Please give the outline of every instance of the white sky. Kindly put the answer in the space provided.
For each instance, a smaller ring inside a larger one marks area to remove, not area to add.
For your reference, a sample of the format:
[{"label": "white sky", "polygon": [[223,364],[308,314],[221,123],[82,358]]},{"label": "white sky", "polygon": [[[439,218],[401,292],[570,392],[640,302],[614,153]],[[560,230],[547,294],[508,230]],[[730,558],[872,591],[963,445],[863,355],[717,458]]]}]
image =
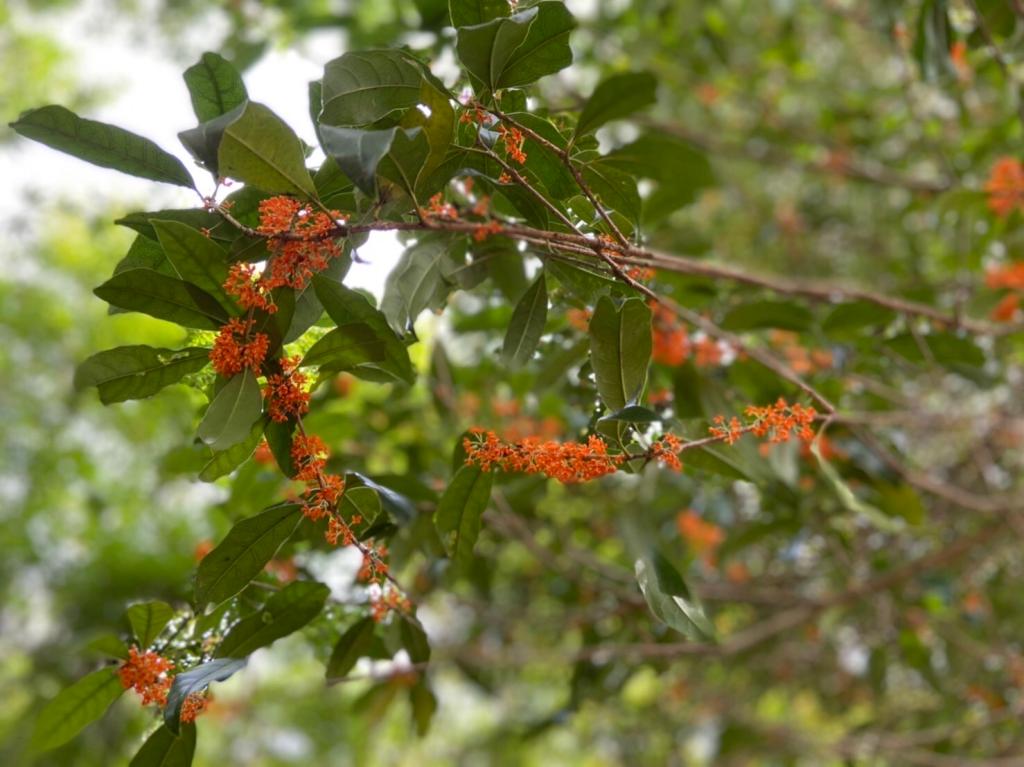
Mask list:
[{"label": "white sky", "polygon": [[[138,40],[139,25],[111,14],[110,4],[99,0],[87,0],[74,9],[50,14],[33,14],[15,10],[13,24],[56,38],[72,57],[70,69],[83,88],[102,88],[113,96],[82,116],[108,122],[145,136],[183,160],[204,192],[213,190],[208,173],[197,167],[177,139],[177,133],[196,124],[181,72],[207,49],[215,49],[226,28],[215,9],[203,23],[189,26],[189,35],[195,51],[186,64],[175,61],[156,36],[151,40]],[[91,165],[32,141],[19,138],[0,146],[0,176],[11,191],[0,197],[0,232],[11,234],[17,221],[30,217],[30,191],[47,200],[64,199],[87,211],[112,212],[111,220],[131,210],[196,206],[196,196],[187,190],[134,177]],[[307,83],[321,76],[325,62],[343,53],[336,33],[306,37],[301,45],[269,52],[243,76],[251,99],[273,108],[307,143],[316,144],[308,113]],[[394,233],[376,233],[358,253],[368,264],[354,264],[345,283],[369,289],[379,296],[385,276],[401,252]],[[194,33],[205,29],[209,39],[193,40]],[[17,116],[4,114],[4,123]]]}]

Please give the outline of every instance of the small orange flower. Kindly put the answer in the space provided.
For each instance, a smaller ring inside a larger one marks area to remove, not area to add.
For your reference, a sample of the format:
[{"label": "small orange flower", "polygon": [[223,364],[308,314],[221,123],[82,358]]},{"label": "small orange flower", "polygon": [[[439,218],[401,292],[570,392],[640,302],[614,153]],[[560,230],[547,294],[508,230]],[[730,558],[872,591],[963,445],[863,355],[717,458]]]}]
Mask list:
[{"label": "small orange flower", "polygon": [[188,695],[183,702],[180,714],[180,720],[184,723],[191,723],[195,721],[197,717],[207,709],[211,701],[212,697],[208,692],[193,692]]},{"label": "small orange flower", "polygon": [[478,465],[484,471],[499,470],[512,473],[541,474],[567,484],[584,482],[616,472],[625,459],[625,455],[609,455],[604,441],[596,435],[590,436],[586,443],[570,442],[544,441],[534,436],[514,442],[504,442],[493,432],[476,431],[462,441],[467,454],[466,463]]},{"label": "small orange flower", "polygon": [[210,357],[213,368],[219,375],[229,378],[248,368],[257,374],[269,349],[270,339],[265,333],[252,333],[255,323],[254,319],[233,318],[222,326],[210,353]]},{"label": "small orange flower", "polygon": [[1015,210],[1024,206],[1024,167],[1016,157],[1000,157],[992,167],[989,178],[984,188],[988,195],[988,206],[999,217],[1004,218],[1008,216]]},{"label": "small orange flower", "polygon": [[296,369],[302,358],[297,356],[281,361],[281,373],[273,374],[268,377],[263,393],[267,403],[267,411],[270,418],[276,422],[285,423],[291,418],[303,415],[309,411],[310,394],[305,388],[307,376]]},{"label": "small orange flower", "polygon": [[1009,293],[1003,297],[991,313],[992,319],[999,322],[1012,322],[1018,314],[1020,305],[1020,295],[1016,293]]},{"label": "small orange flower", "polygon": [[677,528],[681,536],[695,553],[701,555],[709,563],[713,562],[718,548],[724,539],[724,532],[720,527],[703,519],[694,510],[686,510],[678,513],[676,518]]},{"label": "small orange flower", "polygon": [[166,704],[167,695],[172,684],[172,678],[168,675],[174,666],[173,662],[152,651],[141,652],[134,646],[129,649],[129,658],[117,669],[122,686],[126,689],[133,689],[141,696],[143,705],[155,703],[161,706]]},{"label": "small orange flower", "polygon": [[986,286],[992,289],[999,289],[1024,290],[1024,261],[1017,261],[1003,266],[990,267],[986,271]]}]

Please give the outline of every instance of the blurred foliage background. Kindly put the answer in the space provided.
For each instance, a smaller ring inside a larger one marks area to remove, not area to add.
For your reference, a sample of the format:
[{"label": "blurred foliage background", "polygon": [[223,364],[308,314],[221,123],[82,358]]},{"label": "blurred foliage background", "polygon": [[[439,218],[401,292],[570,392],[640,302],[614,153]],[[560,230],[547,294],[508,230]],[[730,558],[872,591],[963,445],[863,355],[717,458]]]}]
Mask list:
[{"label": "blurred foliage background", "polygon": [[[1021,346],[1013,337],[974,345],[951,333],[921,347],[922,328],[861,308],[861,316],[821,319],[763,339],[865,419],[830,431],[843,477],[895,526],[866,524],[796,447],[739,449],[731,463],[676,476],[626,477],[573,490],[523,477],[502,482],[480,543],[480,572],[451,589],[401,535],[393,544],[435,646],[434,686],[440,704],[428,734],[418,736],[401,677],[323,686],[323,664],[346,619],[341,606],[306,631],[259,653],[248,671],[216,689],[217,703],[201,722],[197,764],[528,764],[827,765],[970,764],[971,754],[1012,759],[1022,746],[1021,558],[1013,520],[995,530],[985,512],[926,495],[865,448],[859,429],[869,423],[905,464],[981,494],[1008,494],[1019,486],[1024,420],[1019,402]],[[985,317],[1002,296],[984,286],[984,267],[1020,256],[1019,215],[997,222],[980,191],[993,161],[1020,143],[1021,16],[1012,1],[577,0],[574,67],[541,84],[546,105],[574,110],[604,73],[643,68],[657,74],[659,101],[640,122],[602,131],[603,146],[630,142],[640,129],[685,144],[698,160],[653,169],[643,217],[652,246],[763,273],[846,280],[948,309]],[[229,483],[197,484],[191,440],[201,395],[185,387],[110,409],[70,385],[75,364],[97,350],[128,342],[170,346],[182,340],[176,327],[134,314],[109,315],[92,294],[132,239],[108,223],[131,208],[156,208],[151,199],[108,198],[114,210],[62,199],[60,184],[34,178],[5,203],[1,241],[9,266],[0,273],[0,499],[0,763],[27,764],[27,723],[45,700],[101,661],[89,642],[122,628],[122,608],[134,598],[187,602],[197,546],[276,499],[284,489],[272,471],[251,462]],[[0,63],[0,109],[6,121],[28,106],[60,101],[87,113],[116,98],[117,84],[80,81],[79,57],[105,55],[101,46],[68,47],[54,30],[65,19],[121,19],[180,70],[211,48],[244,68],[289,47],[337,55],[349,49],[403,45],[451,60],[446,4],[437,0],[246,2],[7,2],[0,3]],[[534,373],[509,376],[489,354],[510,310],[459,293],[444,321],[425,318],[416,355],[423,382],[407,392],[344,378],[321,390],[309,427],[338,447],[346,466],[386,478],[423,508],[432,508],[458,434],[473,423],[565,435],[586,426],[593,391],[572,384],[538,386]],[[726,635],[767,615],[792,611],[962,539],[982,542],[859,598],[816,607],[773,640],[727,658],[587,655],[606,636],[646,644],[666,640],[638,598],[624,541],[633,523],[657,535],[679,560]],[[732,412],[772,391],[751,364],[655,367],[651,387],[697,403],[701,413]],[[126,763],[152,722],[128,697],[75,741],[33,763],[78,766]],[[668,287],[693,308],[713,313],[750,298],[752,289],[668,277]],[[704,155],[713,173],[687,200],[658,198],[658,174],[697,173]],[[352,562],[300,549],[296,563],[323,580],[344,579]],[[0,150],[15,164],[19,148],[5,129]],[[568,320],[555,333],[571,349]],[[875,335],[843,333],[875,324]]]}]

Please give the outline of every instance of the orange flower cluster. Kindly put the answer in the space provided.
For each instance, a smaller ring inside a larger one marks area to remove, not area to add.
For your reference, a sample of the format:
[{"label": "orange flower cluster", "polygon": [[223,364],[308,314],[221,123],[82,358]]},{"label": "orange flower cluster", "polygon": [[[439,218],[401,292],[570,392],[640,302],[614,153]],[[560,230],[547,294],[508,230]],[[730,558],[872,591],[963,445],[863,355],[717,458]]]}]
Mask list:
[{"label": "orange flower cluster", "polygon": [[268,239],[268,249],[272,253],[267,270],[260,275],[251,264],[240,262],[233,265],[224,284],[224,290],[235,296],[243,308],[259,308],[269,312],[277,311],[270,292],[276,288],[287,286],[297,290],[305,289],[313,275],[326,268],[331,258],[337,257],[341,252],[332,234],[339,222],[343,223],[348,219],[337,211],[314,212],[311,207],[286,196],[278,196],[261,201],[259,207],[260,222],[257,231]]},{"label": "orange flower cluster", "polygon": [[391,611],[397,611],[407,613],[411,611],[412,607],[410,601],[401,592],[387,584],[378,591],[374,590],[370,595],[370,606],[372,619],[378,623],[382,623]]},{"label": "orange flower cluster", "polygon": [[429,202],[429,206],[423,213],[428,216],[446,220],[456,220],[459,218],[458,211],[455,206],[443,200],[442,193],[439,192],[431,197]]},{"label": "orange flower cluster", "polygon": [[566,318],[570,326],[582,332],[588,332],[591,315],[590,310],[586,309],[570,308],[566,313]]},{"label": "orange flower cluster", "polygon": [[497,129],[503,140],[507,154],[510,160],[521,165],[525,164],[527,156],[523,149],[525,138],[523,134],[518,128],[502,125]]},{"label": "orange flower cluster", "polygon": [[776,330],[771,332],[769,339],[774,346],[780,348],[790,367],[794,372],[803,375],[830,368],[833,362],[833,356],[829,350],[818,348],[810,349],[800,344],[798,334],[793,332]]},{"label": "orange flower cluster", "polygon": [[466,463],[478,465],[483,471],[499,470],[512,473],[541,474],[567,484],[584,482],[616,472],[625,459],[625,455],[608,455],[606,443],[599,437],[593,434],[585,443],[571,442],[543,441],[535,436],[514,442],[501,441],[494,432],[475,429],[462,442],[467,454]]},{"label": "orange flower cluster", "polygon": [[797,404],[790,405],[781,397],[776,403],[765,406],[748,406],[744,412],[747,418],[752,420],[746,424],[734,417],[727,421],[724,415],[715,416],[713,420],[714,425],[709,428],[711,435],[723,440],[728,444],[733,444],[748,431],[758,437],[767,438],[769,443],[787,442],[794,432],[803,442],[810,442],[815,437],[811,425],[818,414],[813,407],[807,407]]},{"label": "orange flower cluster", "polygon": [[215,371],[223,377],[230,378],[247,368],[257,373],[265,358],[270,344],[270,338],[265,333],[251,333],[256,320],[250,319],[233,318],[222,326],[210,352],[210,360]]},{"label": "orange flower cluster", "polygon": [[639,282],[645,282],[653,279],[656,275],[656,271],[652,268],[636,266],[629,268],[626,272],[626,274],[629,278]]},{"label": "orange flower cluster", "polygon": [[994,290],[1005,289],[1015,291],[1003,296],[991,313],[993,320],[1007,322],[1014,320],[1018,315],[1021,299],[1021,294],[1024,290],[1024,261],[1017,261],[1006,265],[991,267],[986,270],[986,286]]},{"label": "orange flower cluster", "polygon": [[461,114],[459,120],[460,124],[474,124],[485,125],[489,120],[489,115],[482,109],[478,107],[466,108]]},{"label": "orange flower cluster", "polygon": [[143,705],[155,703],[161,706],[165,705],[172,682],[169,672],[174,668],[174,662],[152,651],[141,652],[134,646],[129,649],[129,658],[119,667],[118,672],[122,686],[126,689],[133,689],[141,696]]},{"label": "orange flower cluster", "polygon": [[503,229],[499,221],[495,220],[479,225],[473,233],[473,237],[475,241],[480,242],[484,241],[493,234],[500,234]]},{"label": "orange flower cluster", "polygon": [[385,560],[389,550],[382,544],[378,545],[371,545],[363,550],[363,560],[357,576],[358,580],[367,583],[383,584],[388,575],[389,568]]},{"label": "orange flower cluster", "polygon": [[1024,209],[1024,165],[1015,157],[1001,157],[994,164],[984,188],[988,196],[988,206],[998,217],[1005,218],[1018,208]]},{"label": "orange flower cluster", "polygon": [[262,439],[258,445],[253,455],[254,461],[262,465],[271,466],[276,465],[276,460],[270,447],[266,439]]},{"label": "orange flower cluster", "polygon": [[183,702],[180,714],[180,721],[184,723],[191,723],[195,721],[197,717],[207,709],[213,697],[207,692],[193,692],[188,695]]},{"label": "orange flower cluster", "polygon": [[651,445],[650,454],[653,459],[670,469],[676,471],[681,471],[682,464],[678,454],[683,448],[683,444],[679,437],[669,433],[662,436],[660,440],[655,442]]},{"label": "orange flower cluster", "polygon": [[687,331],[677,320],[673,312],[660,304],[653,302],[650,305],[654,314],[652,326],[652,358],[654,362],[673,367],[683,364],[689,357],[692,350]]},{"label": "orange flower cluster", "polygon": [[693,510],[680,511],[676,518],[677,528],[681,536],[693,551],[703,557],[706,563],[710,565],[714,563],[717,549],[724,540],[724,532],[720,527],[710,522],[706,522]]},{"label": "orange flower cluster", "polygon": [[267,411],[270,418],[277,422],[283,423],[294,417],[299,417],[309,411],[310,392],[306,390],[307,376],[296,369],[301,359],[298,355],[294,357],[281,360],[281,372],[268,376],[263,392],[267,405]]},{"label": "orange flower cluster", "polygon": [[295,479],[306,483],[307,487],[303,500],[303,514],[314,522],[328,516],[329,522],[325,537],[333,545],[337,545],[340,539],[344,545],[350,545],[355,539],[348,527],[336,514],[336,507],[345,491],[345,482],[341,476],[324,472],[326,461],[330,453],[323,441],[318,436],[298,434],[294,437],[291,448],[291,456],[297,470]]}]

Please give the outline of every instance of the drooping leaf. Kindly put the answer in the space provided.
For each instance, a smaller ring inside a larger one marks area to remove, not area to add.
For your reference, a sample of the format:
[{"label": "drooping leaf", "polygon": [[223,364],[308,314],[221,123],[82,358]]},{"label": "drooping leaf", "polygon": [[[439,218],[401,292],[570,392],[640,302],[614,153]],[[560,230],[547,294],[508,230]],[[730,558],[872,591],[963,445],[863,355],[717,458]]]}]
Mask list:
[{"label": "drooping leaf", "polygon": [[228,254],[224,249],[195,229],[179,222],[151,220],[160,245],[179,278],[200,288],[215,298],[228,315],[239,315],[241,311],[232,296],[226,292],[223,286],[228,274]]},{"label": "drooping leaf", "polygon": [[349,627],[339,639],[334,647],[326,668],[326,676],[328,680],[340,679],[349,674],[360,658],[366,656],[369,652],[374,640],[376,624],[371,617],[365,617]]},{"label": "drooping leaf", "polygon": [[448,5],[451,25],[456,28],[466,27],[481,24],[499,18],[508,16],[510,12],[510,6],[507,0],[449,0]]},{"label": "drooping leaf", "polygon": [[241,441],[223,450],[215,450],[212,456],[199,472],[199,479],[205,482],[211,482],[229,473],[246,461],[253,453],[258,445],[263,434],[264,426],[264,420],[257,420],[251,428],[248,436]]},{"label": "drooping leaf", "polygon": [[413,189],[416,194],[428,195],[433,194],[443,181],[439,178],[434,178],[430,183],[434,185],[425,188],[427,181],[444,162],[451,147],[455,125],[455,113],[448,96],[442,85],[434,82],[433,78],[424,77],[420,88],[419,103],[424,108],[410,109],[402,122],[403,127],[409,129],[419,128],[428,146],[428,150],[413,179]]},{"label": "drooping leaf", "polygon": [[109,280],[94,290],[95,295],[113,305],[129,311],[136,311],[190,328],[216,330],[227,321],[228,316],[217,300],[196,286],[149,269],[140,268],[126,270],[115,275]]},{"label": "drooping leaf", "polygon": [[436,697],[422,677],[409,690],[411,710],[416,727],[417,736],[423,737],[428,733],[434,714],[437,710],[438,702]]},{"label": "drooping leaf", "polygon": [[302,519],[301,508],[298,504],[287,503],[273,506],[252,517],[242,520],[234,525],[223,541],[202,559],[197,570],[195,586],[195,599],[197,611],[201,612],[209,605],[219,605],[241,591],[260,573],[282,545],[291,537]]},{"label": "drooping leaf", "polygon": [[508,364],[515,366],[525,365],[531,358],[543,333],[547,317],[548,295],[544,272],[542,272],[516,305],[505,336],[502,353],[505,360]]},{"label": "drooping leaf", "polygon": [[309,581],[295,581],[269,598],[261,610],[237,623],[230,631],[215,651],[215,657],[246,657],[256,650],[269,645],[275,641],[300,629],[320,614],[330,592],[329,588],[321,583]]},{"label": "drooping leaf", "polygon": [[473,548],[479,535],[483,514],[489,502],[494,473],[482,471],[478,466],[463,465],[456,473],[449,484],[438,505],[435,516],[436,527],[444,542],[449,555],[459,566],[466,566],[471,563]]},{"label": "drooping leaf", "polygon": [[320,126],[362,127],[376,122],[393,112],[411,107],[417,103],[423,78],[422,70],[409,54],[397,50],[381,49],[346,53],[326,65],[322,85],[322,109],[319,119]]},{"label": "drooping leaf", "polygon": [[247,102],[243,102],[225,113],[202,123],[196,127],[179,132],[178,137],[182,144],[198,163],[216,178],[220,178],[219,157],[219,150],[225,131],[245,113]]},{"label": "drooping leaf", "polygon": [[129,763],[129,767],[190,767],[193,760],[196,743],[196,726],[192,724],[183,724],[179,735],[175,735],[165,724],[154,731]]},{"label": "drooping leaf", "polygon": [[177,675],[168,694],[163,716],[165,725],[172,734],[177,735],[182,731],[180,718],[182,705],[190,693],[202,691],[213,682],[223,681],[246,666],[247,659],[219,658],[202,664],[188,671]]},{"label": "drooping leaf", "polygon": [[578,119],[573,138],[578,138],[594,131],[608,122],[625,117],[655,102],[657,83],[656,79],[650,72],[629,72],[611,76],[600,83],[586,103]]},{"label": "drooping leaf", "polygon": [[315,197],[316,191],[311,177],[305,165],[305,155],[301,142],[289,126],[267,107],[254,102],[247,102],[241,115],[224,130],[218,149],[218,170],[221,175],[242,181],[268,193],[291,194],[307,197]]},{"label": "drooping leaf", "polygon": [[191,100],[194,112],[200,122],[206,122],[227,113],[247,101],[248,95],[240,74],[231,63],[217,53],[205,51],[200,58],[199,62],[186,70],[183,75]]},{"label": "drooping leaf", "polygon": [[635,177],[651,179],[658,182],[658,188],[644,201],[645,217],[649,209],[656,209],[659,214],[665,215],[694,201],[702,190],[715,184],[715,177],[707,156],[702,150],[688,142],[664,133],[645,133],[633,142],[617,149],[602,158],[602,165],[620,170]]},{"label": "drooping leaf", "polygon": [[381,361],[386,357],[385,339],[379,338],[376,332],[367,323],[355,322],[339,325],[317,341],[308,351],[300,364],[304,366],[318,366],[327,371],[338,372],[351,369],[359,365]]},{"label": "drooping leaf", "polygon": [[635,570],[638,584],[653,614],[671,628],[694,640],[714,639],[714,628],[707,618],[699,601],[691,592],[680,574],[664,556],[655,550],[648,555],[637,559],[635,563]]},{"label": "drooping leaf", "polygon": [[31,748],[35,753],[55,748],[69,741],[85,727],[102,716],[113,702],[125,691],[115,668],[104,668],[89,674],[61,692],[44,706],[36,719],[31,739]]},{"label": "drooping leaf", "polygon": [[81,118],[62,106],[50,105],[24,112],[10,127],[19,134],[98,166],[119,170],[128,174],[156,181],[192,188],[195,184],[182,162],[150,140],[112,125]]},{"label": "drooping leaf", "polygon": [[651,311],[641,299],[628,299],[618,309],[610,298],[603,296],[598,302],[589,326],[591,353],[590,357],[599,395],[608,409],[618,411],[636,402],[644,386],[652,349],[651,330]]},{"label": "drooping leaf", "polygon": [[647,408],[635,405],[631,405],[617,411],[609,413],[598,420],[603,421],[615,421],[638,424],[648,424],[660,422],[664,420],[659,414]]},{"label": "drooping leaf", "polygon": [[394,127],[381,130],[370,130],[322,125],[320,129],[325,152],[336,161],[341,170],[366,194],[373,194],[376,189],[376,174],[380,162],[389,151],[400,128]]},{"label": "drooping leaf", "polygon": [[75,373],[74,384],[77,389],[96,386],[102,403],[107,404],[152,396],[165,387],[178,382],[186,375],[199,371],[209,363],[209,349],[196,347],[174,350],[139,345],[118,347],[95,354],[79,365]]},{"label": "drooping leaf", "polygon": [[148,648],[175,614],[175,609],[163,601],[151,601],[132,605],[126,611],[126,615],[140,648]]},{"label": "drooping leaf", "polygon": [[444,264],[450,257],[451,242],[445,237],[425,237],[406,250],[387,278],[381,303],[381,310],[391,327],[398,333],[404,333],[424,309],[442,307],[452,287],[444,275]]},{"label": "drooping leaf", "polygon": [[425,663],[430,660],[431,650],[427,636],[421,624],[416,619],[406,615],[401,615],[399,629],[402,646],[407,652],[412,663],[417,664]]},{"label": "drooping leaf", "polygon": [[253,424],[261,415],[263,402],[261,390],[256,378],[251,370],[247,369],[232,377],[215,396],[211,402],[197,430],[198,437],[215,450],[224,450],[238,443],[248,436]]},{"label": "drooping leaf", "polygon": [[295,421],[280,422],[267,418],[264,433],[269,447],[280,470],[288,477],[292,477],[298,472],[291,454],[291,447],[296,426]]},{"label": "drooping leaf", "polygon": [[391,328],[384,314],[379,310],[373,307],[365,297],[336,281],[318,275],[313,278],[313,285],[320,300],[331,319],[339,326],[355,321],[369,325],[378,337],[384,340],[384,359],[376,365],[410,384],[415,381],[415,374],[406,347]]},{"label": "drooping leaf", "polygon": [[636,226],[640,218],[641,208],[641,201],[635,177],[597,159],[590,162],[583,166],[581,173],[587,185],[605,211],[618,213],[628,224],[630,230]]}]

